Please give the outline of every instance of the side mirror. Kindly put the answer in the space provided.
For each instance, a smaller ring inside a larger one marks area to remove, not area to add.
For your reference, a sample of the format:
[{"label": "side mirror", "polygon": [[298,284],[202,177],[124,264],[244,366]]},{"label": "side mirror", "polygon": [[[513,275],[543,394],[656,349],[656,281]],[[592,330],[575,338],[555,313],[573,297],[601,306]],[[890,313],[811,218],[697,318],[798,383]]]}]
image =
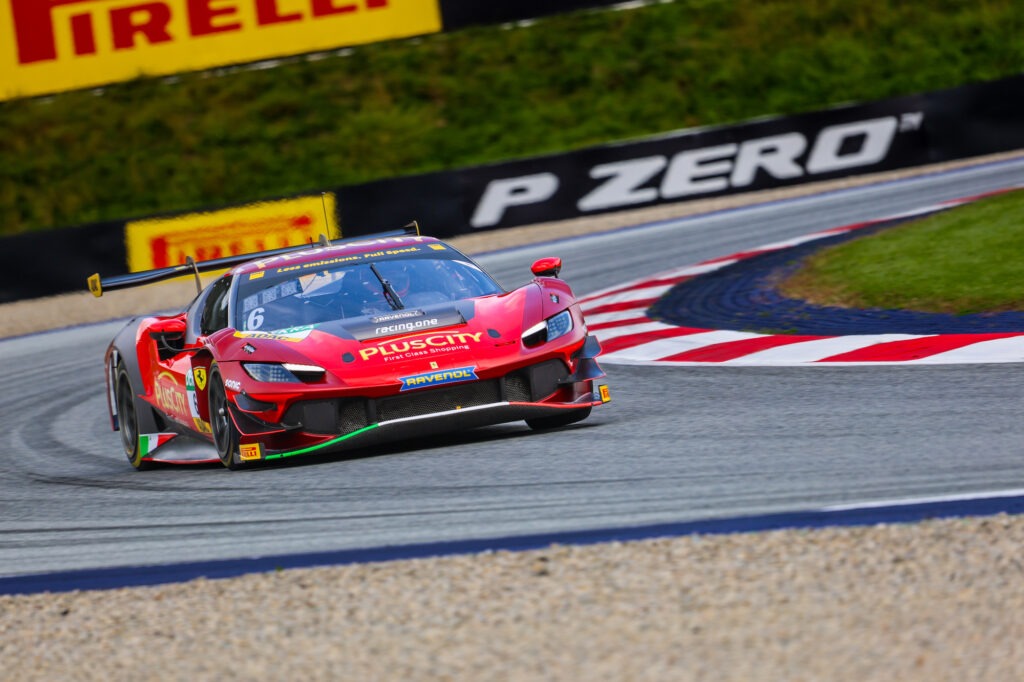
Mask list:
[{"label": "side mirror", "polygon": [[186,328],[184,320],[177,318],[172,318],[159,321],[151,325],[149,335],[156,342],[158,355],[161,360],[167,360],[181,353],[184,349],[184,340]]},{"label": "side mirror", "polygon": [[538,260],[531,265],[531,270],[534,275],[538,277],[557,277],[560,272],[562,265],[561,259],[557,257],[546,257]]}]

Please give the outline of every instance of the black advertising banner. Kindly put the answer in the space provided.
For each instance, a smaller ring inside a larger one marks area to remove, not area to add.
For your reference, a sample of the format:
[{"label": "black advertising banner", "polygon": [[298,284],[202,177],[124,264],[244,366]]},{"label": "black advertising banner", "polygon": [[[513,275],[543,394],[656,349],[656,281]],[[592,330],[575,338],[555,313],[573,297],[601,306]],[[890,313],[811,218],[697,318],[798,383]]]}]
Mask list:
[{"label": "black advertising banner", "polygon": [[398,229],[414,220],[418,221],[424,234],[442,236],[462,233],[464,221],[460,209],[462,196],[459,186],[459,171],[444,171],[425,175],[401,177],[334,189],[340,216],[339,222],[342,238]]},{"label": "black advertising banner", "polygon": [[127,271],[124,237],[124,222],[105,222],[76,227],[17,235],[0,240],[0,303],[65,293],[71,291],[86,291],[85,278],[96,272],[119,274]]},{"label": "black advertising banner", "polygon": [[767,189],[940,162],[1024,147],[1024,76],[993,83],[972,85],[952,90],[710,129],[678,132],[644,140],[466,170],[460,174],[463,224],[471,231],[577,217],[632,208]]},{"label": "black advertising banner", "polygon": [[[676,131],[655,137],[588,148],[560,154],[379,181],[331,189],[343,238],[396,229],[416,219],[425,234],[441,237],[779,187],[923,165],[1024,148],[1024,75],[1006,79],[871,103],[847,106],[794,116],[762,119],[722,127]],[[123,221],[0,239],[0,302],[83,289],[85,276],[97,271],[108,275],[126,272]]]},{"label": "black advertising banner", "polygon": [[443,29],[450,32],[468,26],[511,22],[578,10],[604,7],[617,4],[621,4],[621,0],[486,0],[440,0]]},{"label": "black advertising banner", "polygon": [[[340,201],[343,225],[349,215],[358,215],[358,225],[393,225],[400,215],[440,217],[439,222],[421,220],[425,230],[443,236],[578,217],[626,209],[775,188],[920,165],[1024,148],[1024,75],[993,82],[786,117],[771,118],[715,128],[678,131],[656,137],[448,172],[440,185],[436,174],[382,181],[348,189],[349,201]],[[391,200],[371,206],[360,198],[390,196]],[[459,207],[438,204],[458,200]]]}]

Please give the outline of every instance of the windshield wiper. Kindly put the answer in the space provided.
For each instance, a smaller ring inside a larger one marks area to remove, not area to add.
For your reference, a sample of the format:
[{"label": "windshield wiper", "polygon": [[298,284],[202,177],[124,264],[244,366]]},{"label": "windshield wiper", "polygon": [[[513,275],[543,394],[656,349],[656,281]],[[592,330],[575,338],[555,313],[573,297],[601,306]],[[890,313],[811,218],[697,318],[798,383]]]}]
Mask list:
[{"label": "windshield wiper", "polygon": [[370,264],[371,269],[380,282],[384,290],[385,297],[388,301],[393,310],[398,310],[405,307],[399,296],[388,280],[381,275],[374,264]]}]

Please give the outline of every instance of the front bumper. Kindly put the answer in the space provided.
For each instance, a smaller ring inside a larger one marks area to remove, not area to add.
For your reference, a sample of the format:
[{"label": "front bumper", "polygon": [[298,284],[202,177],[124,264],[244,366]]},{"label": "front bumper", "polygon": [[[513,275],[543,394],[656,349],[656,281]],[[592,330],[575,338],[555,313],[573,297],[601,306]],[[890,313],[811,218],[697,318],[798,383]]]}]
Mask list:
[{"label": "front bumper", "polygon": [[[232,406],[231,415],[241,434],[242,460],[271,460],[300,455],[364,447],[408,438],[553,415],[569,410],[589,408],[608,402],[607,383],[592,357],[578,357],[572,373],[562,360],[550,360],[516,370],[501,377],[417,390],[376,398],[356,396],[302,400],[290,406],[280,424],[267,424]],[[599,352],[599,348],[585,346],[580,355]]]}]

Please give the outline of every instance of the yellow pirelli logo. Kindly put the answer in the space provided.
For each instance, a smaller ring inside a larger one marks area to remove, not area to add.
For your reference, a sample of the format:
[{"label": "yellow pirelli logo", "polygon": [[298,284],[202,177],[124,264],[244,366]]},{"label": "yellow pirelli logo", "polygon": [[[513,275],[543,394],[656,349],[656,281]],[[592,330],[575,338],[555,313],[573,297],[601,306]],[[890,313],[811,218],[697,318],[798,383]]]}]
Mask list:
[{"label": "yellow pirelli logo", "polygon": [[189,255],[199,262],[225,257],[305,244],[316,241],[321,233],[333,239],[338,236],[335,214],[334,194],[261,203],[237,208],[165,218],[127,222],[125,233],[129,270],[135,272],[183,264]]},{"label": "yellow pirelli logo", "polygon": [[241,444],[239,450],[239,456],[242,461],[248,461],[259,460],[262,456],[260,443],[253,443],[251,444]]},{"label": "yellow pirelli logo", "polygon": [[0,99],[85,88],[143,76],[155,76],[274,58],[441,31],[439,0],[6,0],[0,12]]}]

